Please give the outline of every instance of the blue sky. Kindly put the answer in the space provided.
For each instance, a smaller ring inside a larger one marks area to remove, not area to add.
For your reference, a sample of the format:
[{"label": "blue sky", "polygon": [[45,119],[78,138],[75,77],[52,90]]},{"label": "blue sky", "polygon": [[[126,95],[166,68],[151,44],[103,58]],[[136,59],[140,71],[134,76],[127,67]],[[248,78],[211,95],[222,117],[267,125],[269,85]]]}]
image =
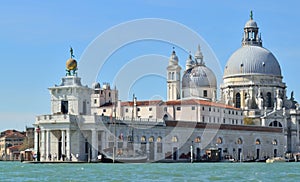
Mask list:
[{"label": "blue sky", "polygon": [[[9,1],[1,1],[0,10],[0,48],[1,62],[0,81],[1,85],[0,94],[0,131],[11,128],[22,130],[27,126],[32,126],[37,115],[50,113],[50,96],[47,88],[60,83],[61,77],[65,75],[65,62],[69,57],[69,47],[72,46],[80,67],[80,57],[95,38],[112,27],[124,22],[145,18],[160,18],[174,21],[184,25],[197,32],[209,45],[219,60],[222,70],[228,59],[233,52],[240,47],[244,24],[249,18],[250,9],[254,11],[254,18],[257,22],[263,39],[263,46],[270,50],[278,60],[281,66],[283,76],[288,88],[288,97],[293,89],[297,100],[300,100],[300,91],[298,77],[300,50],[299,44],[300,40],[299,32],[300,20],[299,1],[295,0],[275,2],[271,0],[252,0],[238,1],[234,0],[220,1],[214,0],[210,1],[188,0],[184,1],[178,0],[139,0],[115,1],[111,0],[103,1],[60,1],[56,0],[50,1],[22,1],[13,0]],[[106,71],[102,71],[98,76],[98,82],[112,82],[114,75],[127,61],[146,54],[157,54],[169,57],[172,50],[172,45],[148,41],[144,43],[139,43],[120,50],[113,55],[104,67]],[[165,97],[165,79],[155,76],[149,77],[137,81],[129,93],[135,93],[139,99],[148,99],[153,98],[158,94],[160,99]],[[187,56],[184,52],[178,50],[180,63],[183,67]],[[151,85],[156,85],[157,89],[152,89]],[[142,48],[142,52],[137,47]]]}]

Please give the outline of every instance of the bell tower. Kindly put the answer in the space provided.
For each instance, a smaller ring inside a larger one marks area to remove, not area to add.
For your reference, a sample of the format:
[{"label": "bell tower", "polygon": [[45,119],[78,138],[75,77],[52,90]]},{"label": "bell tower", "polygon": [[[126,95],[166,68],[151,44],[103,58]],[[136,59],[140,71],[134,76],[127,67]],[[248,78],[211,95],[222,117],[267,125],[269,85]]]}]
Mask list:
[{"label": "bell tower", "polygon": [[181,98],[180,93],[180,74],[181,68],[178,64],[178,58],[174,49],[173,47],[173,50],[169,60],[169,64],[167,68],[167,101],[173,100],[177,100]]}]

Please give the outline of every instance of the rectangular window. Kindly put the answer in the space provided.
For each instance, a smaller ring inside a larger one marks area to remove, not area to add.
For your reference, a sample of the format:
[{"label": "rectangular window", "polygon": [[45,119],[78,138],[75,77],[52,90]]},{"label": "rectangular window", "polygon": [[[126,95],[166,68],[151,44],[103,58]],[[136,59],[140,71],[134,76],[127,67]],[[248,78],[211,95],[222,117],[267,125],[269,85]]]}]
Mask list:
[{"label": "rectangular window", "polygon": [[68,112],[68,101],[61,101],[61,113],[63,114],[67,114]]},{"label": "rectangular window", "polygon": [[85,115],[87,112],[87,106],[86,101],[82,101],[84,102],[81,104],[83,104],[82,113],[83,114]]},{"label": "rectangular window", "polygon": [[181,109],[181,107],[177,107],[177,111],[180,111]]},{"label": "rectangular window", "polygon": [[128,113],[128,108],[127,109],[126,107],[125,112]]},{"label": "rectangular window", "polygon": [[140,108],[137,108],[137,111],[140,111]]},{"label": "rectangular window", "polygon": [[152,111],[152,108],[150,106],[149,111]]},{"label": "rectangular window", "polygon": [[203,97],[207,97],[207,90],[204,90],[203,93]]},{"label": "rectangular window", "polygon": [[97,104],[97,99],[94,99],[94,104]]},{"label": "rectangular window", "polygon": [[205,116],[202,116],[202,122],[205,122]]},{"label": "rectangular window", "polygon": [[190,109],[195,110],[195,106],[191,106],[193,107]]},{"label": "rectangular window", "polygon": [[203,112],[205,109],[203,106],[202,108]]},{"label": "rectangular window", "polygon": [[164,107],[164,111],[167,112],[167,107]]}]

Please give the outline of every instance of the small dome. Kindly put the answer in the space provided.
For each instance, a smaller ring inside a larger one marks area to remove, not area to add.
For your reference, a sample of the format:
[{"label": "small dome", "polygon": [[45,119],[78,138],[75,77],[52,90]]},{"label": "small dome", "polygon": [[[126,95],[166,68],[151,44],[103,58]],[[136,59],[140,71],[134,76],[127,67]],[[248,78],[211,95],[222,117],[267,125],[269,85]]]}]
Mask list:
[{"label": "small dome", "polygon": [[178,58],[175,52],[176,51],[172,51],[172,53],[170,57],[170,62],[173,61],[173,62],[177,62],[178,64]]},{"label": "small dome", "polygon": [[77,61],[75,59],[71,58],[67,60],[66,65],[67,70],[76,70],[77,68]]},{"label": "small dome", "polygon": [[281,69],[279,64],[277,60],[273,54],[271,52],[264,48],[259,46],[253,46],[247,45],[240,48],[232,54],[227,63],[225,67],[224,74],[224,78],[232,76],[249,75],[261,74],[264,75],[281,76]]},{"label": "small dome", "polygon": [[205,87],[211,87],[216,88],[217,86],[216,76],[215,75],[212,70],[203,65],[199,65],[187,70],[186,71],[183,76],[182,81],[182,88]]},{"label": "small dome", "polygon": [[254,19],[249,19],[251,20],[247,21],[244,28],[258,28],[256,21],[252,20]]},{"label": "small dome", "polygon": [[194,63],[193,59],[192,61],[192,56],[190,54],[187,60],[186,59],[186,64],[190,64],[193,65]]},{"label": "small dome", "polygon": [[94,83],[93,83],[92,87],[93,89],[97,89],[100,88],[100,83],[96,82]]}]

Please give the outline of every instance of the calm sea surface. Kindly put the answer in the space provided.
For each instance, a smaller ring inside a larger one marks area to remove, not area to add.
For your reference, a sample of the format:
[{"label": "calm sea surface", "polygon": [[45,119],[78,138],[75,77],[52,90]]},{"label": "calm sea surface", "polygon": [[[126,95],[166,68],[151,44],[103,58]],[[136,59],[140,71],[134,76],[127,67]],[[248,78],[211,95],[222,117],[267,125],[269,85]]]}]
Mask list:
[{"label": "calm sea surface", "polygon": [[81,181],[162,181],[294,181],[300,181],[300,162],[296,163],[275,163],[271,164],[261,163],[187,163],[176,163],[168,164],[164,163],[142,164],[104,164],[100,163],[92,164],[28,164],[17,162],[0,162],[0,181]]}]

